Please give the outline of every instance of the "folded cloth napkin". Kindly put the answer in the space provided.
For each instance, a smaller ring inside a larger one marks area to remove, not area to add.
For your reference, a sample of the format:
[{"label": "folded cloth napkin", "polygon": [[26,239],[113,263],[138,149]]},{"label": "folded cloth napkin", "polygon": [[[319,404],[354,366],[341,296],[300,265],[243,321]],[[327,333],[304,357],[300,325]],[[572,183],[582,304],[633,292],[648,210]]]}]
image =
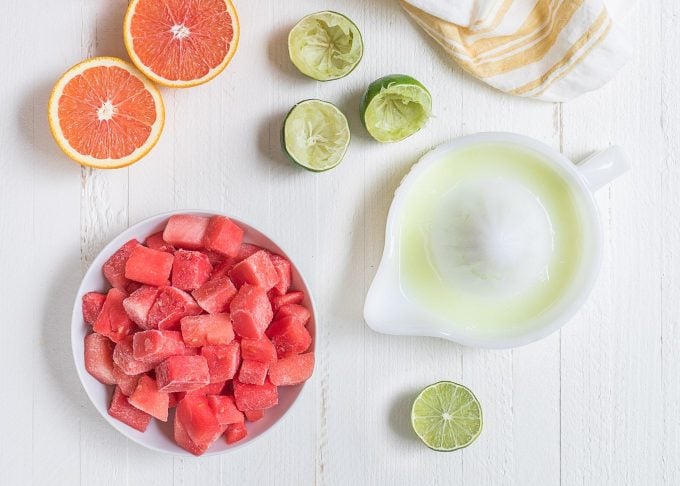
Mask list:
[{"label": "folded cloth napkin", "polygon": [[[565,101],[598,88],[608,82],[626,61],[630,53],[629,43],[612,18],[603,0],[400,0],[403,7],[424,30],[429,34],[467,71],[490,85],[507,93],[549,101]],[[621,0],[617,0],[615,10],[621,13]]]}]

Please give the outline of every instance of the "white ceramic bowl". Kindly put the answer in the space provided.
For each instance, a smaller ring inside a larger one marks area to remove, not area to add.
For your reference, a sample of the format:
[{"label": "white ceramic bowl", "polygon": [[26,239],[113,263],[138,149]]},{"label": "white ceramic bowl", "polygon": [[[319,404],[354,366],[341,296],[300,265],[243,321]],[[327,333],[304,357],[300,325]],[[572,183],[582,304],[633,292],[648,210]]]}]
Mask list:
[{"label": "white ceramic bowl", "polygon": [[[89,291],[105,291],[110,287],[101,270],[103,264],[114,252],[130,239],[135,238],[142,242],[150,235],[163,229],[169,217],[175,214],[192,214],[208,216],[219,213],[191,210],[183,210],[156,215],[138,223],[124,231],[104,247],[94,260],[85,275],[77,292],[73,310],[71,334],[73,355],[77,371],[84,388],[93,405],[101,415],[111,426],[130,439],[143,446],[156,451],[175,455],[194,456],[176,445],[173,438],[173,424],[174,408],[165,424],[153,418],[145,433],[140,432],[109,416],[108,409],[113,387],[104,385],[91,376],[84,368],[84,338],[92,329],[84,323],[81,306],[82,296]],[[279,387],[279,402],[277,406],[266,411],[264,418],[254,423],[247,422],[248,436],[242,441],[230,446],[221,438],[201,457],[227,453],[243,448],[270,430],[292,407],[304,387],[304,383],[296,386]],[[316,313],[310,291],[300,271],[284,250],[263,233],[251,225],[230,215],[224,214],[245,230],[244,241],[255,244],[283,256],[291,261],[292,271],[292,289],[305,291],[304,305],[311,310],[312,316],[308,327],[313,339],[311,350],[315,348],[316,322]]]}]

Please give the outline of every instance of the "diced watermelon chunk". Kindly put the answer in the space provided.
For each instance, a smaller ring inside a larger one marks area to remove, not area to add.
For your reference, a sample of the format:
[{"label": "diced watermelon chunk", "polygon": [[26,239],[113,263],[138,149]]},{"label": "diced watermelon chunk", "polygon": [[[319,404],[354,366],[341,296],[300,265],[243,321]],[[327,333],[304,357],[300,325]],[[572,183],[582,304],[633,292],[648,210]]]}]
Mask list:
[{"label": "diced watermelon chunk", "polygon": [[265,410],[249,410],[244,412],[246,419],[250,422],[255,422],[263,418],[265,414]]},{"label": "diced watermelon chunk", "polygon": [[177,288],[187,291],[192,291],[197,289],[207,282],[211,274],[213,269],[208,257],[203,253],[196,251],[178,250],[174,255],[174,261],[172,267],[172,285]]},{"label": "diced watermelon chunk", "polygon": [[259,385],[263,385],[266,377],[269,366],[267,363],[251,360],[243,360],[240,370],[238,380],[243,383]]},{"label": "diced watermelon chunk", "polygon": [[150,329],[179,330],[179,324],[181,319],[186,316],[197,315],[203,311],[189,294],[181,290],[170,287],[162,287],[158,297],[149,312],[147,324]]},{"label": "diced watermelon chunk", "polygon": [[260,250],[234,266],[231,270],[229,276],[237,287],[246,284],[258,286],[267,291],[276,285],[279,280],[279,276],[266,250]]},{"label": "diced watermelon chunk", "polygon": [[133,356],[136,360],[151,364],[155,367],[170,356],[179,355],[184,355],[185,345],[181,337],[181,333],[177,331],[152,330],[136,332],[133,336]]},{"label": "diced watermelon chunk", "polygon": [[236,374],[239,367],[240,361],[239,344],[235,341],[230,344],[221,346],[205,346],[201,348],[201,354],[207,361],[209,372],[211,382],[219,382],[232,379]]},{"label": "diced watermelon chunk", "polygon": [[274,321],[267,330],[267,335],[272,341],[277,351],[278,358],[281,358],[302,353],[311,346],[312,338],[308,330],[293,316],[287,316]]},{"label": "diced watermelon chunk", "polygon": [[116,383],[121,390],[124,395],[129,397],[133,393],[136,388],[139,378],[143,375],[129,375],[125,374],[123,370],[119,366],[114,363],[113,372],[114,378],[115,376]]},{"label": "diced watermelon chunk", "polygon": [[235,263],[237,263],[264,249],[260,246],[248,243],[243,243],[240,248],[238,253],[235,259]]},{"label": "diced watermelon chunk", "polygon": [[179,446],[197,456],[202,455],[206,451],[208,447],[199,448],[191,439],[179,419],[179,415],[175,412],[174,423],[173,422],[174,437],[175,441]]},{"label": "diced watermelon chunk", "polygon": [[226,430],[225,437],[227,444],[232,444],[238,442],[243,439],[247,436],[247,429],[244,423],[235,423],[229,425]]},{"label": "diced watermelon chunk", "polygon": [[115,345],[113,356],[113,360],[121,369],[126,375],[138,375],[151,370],[155,367],[154,363],[147,363],[134,359],[133,344],[133,336],[129,336]]},{"label": "diced watermelon chunk", "polygon": [[236,257],[239,252],[240,246],[242,242],[244,233],[242,229],[228,218],[221,216],[211,216],[204,236],[203,245],[206,249],[219,253],[227,257]]},{"label": "diced watermelon chunk", "polygon": [[229,314],[205,314],[203,315],[184,317],[181,321],[181,330],[183,339],[187,346],[198,347],[210,345],[225,345],[231,343],[234,339],[234,332]]},{"label": "diced watermelon chunk", "polygon": [[138,282],[130,281],[126,287],[125,286],[125,291],[129,296],[144,285]]},{"label": "diced watermelon chunk", "polygon": [[123,306],[123,302],[127,295],[122,291],[116,288],[109,289],[109,291],[100,313],[93,325],[93,330],[98,333],[103,335],[115,342],[119,342],[127,336],[133,331],[134,325],[127,315]]},{"label": "diced watermelon chunk", "polygon": [[125,277],[131,280],[145,284],[160,287],[168,284],[169,279],[173,263],[173,256],[166,252],[155,250],[139,245],[133,249],[125,265]]},{"label": "diced watermelon chunk", "polygon": [[104,264],[102,269],[105,277],[113,287],[118,288],[122,290],[125,289],[129,281],[125,276],[125,269],[126,263],[133,249],[140,245],[139,241],[133,239],[127,242],[110,257]]},{"label": "diced watermelon chunk", "polygon": [[223,277],[213,278],[192,293],[192,295],[202,309],[211,314],[216,314],[228,311],[230,302],[237,293],[236,288],[228,277],[224,276]]},{"label": "diced watermelon chunk", "polygon": [[272,307],[275,313],[283,306],[288,305],[292,305],[301,304],[304,299],[304,293],[301,291],[293,291],[283,295],[277,295],[271,296]]},{"label": "diced watermelon chunk", "polygon": [[297,385],[305,381],[310,378],[313,372],[315,360],[314,353],[308,353],[290,356],[279,359],[276,363],[272,364],[269,370],[269,377],[272,383],[277,386]]},{"label": "diced watermelon chunk", "polygon": [[289,289],[291,284],[292,278],[291,265],[289,261],[283,257],[277,254],[269,254],[270,259],[278,275],[278,281],[272,289],[277,295],[284,295]]},{"label": "diced watermelon chunk", "polygon": [[187,392],[180,392],[190,395],[205,395],[203,396],[212,395],[217,395],[221,394],[226,384],[226,381],[221,381],[219,382],[210,383],[198,389]]},{"label": "diced watermelon chunk", "polygon": [[194,390],[203,386],[210,382],[210,377],[207,362],[204,357],[198,355],[196,356],[172,356],[168,358],[156,367],[156,379],[158,383],[160,391],[167,392],[177,392]]},{"label": "diced watermelon chunk", "polygon": [[127,397],[123,394],[118,386],[116,386],[113,395],[110,406],[108,411],[109,415],[141,432],[145,432],[146,429],[152,418],[149,414],[135,407],[130,404]]},{"label": "diced watermelon chunk", "polygon": [[88,325],[92,326],[97,319],[100,313],[106,299],[106,295],[98,292],[89,292],[84,295],[82,299],[82,310],[84,322]]},{"label": "diced watermelon chunk", "polygon": [[233,299],[230,305],[231,315],[234,331],[240,336],[246,338],[258,339],[262,336],[265,330],[272,320],[273,312],[265,291],[263,288],[247,284],[244,284]]},{"label": "diced watermelon chunk", "polygon": [[143,285],[123,301],[123,306],[129,318],[142,329],[148,329],[148,315],[151,308],[155,302],[161,289],[157,287]]},{"label": "diced watermelon chunk", "polygon": [[151,377],[144,375],[139,380],[136,388],[128,400],[131,405],[164,422],[168,420],[169,397],[168,393],[160,392],[157,385],[156,381]]},{"label": "diced watermelon chunk", "polygon": [[264,385],[257,385],[241,383],[238,379],[234,379],[233,384],[235,401],[238,409],[242,411],[255,410],[261,410],[270,408],[278,404],[278,394],[277,387],[266,378]]},{"label": "diced watermelon chunk", "polygon": [[301,305],[295,304],[284,304],[277,311],[275,316],[275,320],[281,319],[285,317],[292,317],[303,326],[307,325],[311,317],[311,312],[305,307]]},{"label": "diced watermelon chunk", "polygon": [[209,218],[195,215],[172,215],[169,219],[163,233],[163,240],[179,248],[194,250],[201,249],[205,233],[209,222]]},{"label": "diced watermelon chunk", "polygon": [[275,347],[270,340],[265,336],[263,336],[259,339],[253,339],[243,338],[241,341],[241,355],[244,360],[252,360],[270,364],[277,360],[277,355]]},{"label": "diced watermelon chunk", "polygon": [[219,265],[223,262],[225,261],[226,257],[216,252],[207,250],[202,251],[208,258],[213,268],[214,268]]},{"label": "diced watermelon chunk", "polygon": [[199,449],[206,450],[220,437],[226,428],[224,425],[220,425],[213,410],[205,396],[192,395],[188,395],[178,403],[176,413],[178,418],[190,439]]},{"label": "diced watermelon chunk", "polygon": [[172,253],[176,252],[174,246],[166,242],[163,238],[163,232],[158,232],[148,237],[145,241],[145,246],[152,249],[165,252]]},{"label": "diced watermelon chunk", "polygon": [[212,395],[207,397],[208,401],[214,412],[218,422],[221,425],[227,425],[237,423],[244,423],[244,415],[236,406],[233,397],[221,395]]},{"label": "diced watermelon chunk", "polygon": [[113,360],[114,343],[106,337],[100,334],[95,333],[91,333],[84,338],[84,355],[85,367],[88,372],[99,381],[106,385],[112,385],[117,383],[113,372],[114,365]]}]

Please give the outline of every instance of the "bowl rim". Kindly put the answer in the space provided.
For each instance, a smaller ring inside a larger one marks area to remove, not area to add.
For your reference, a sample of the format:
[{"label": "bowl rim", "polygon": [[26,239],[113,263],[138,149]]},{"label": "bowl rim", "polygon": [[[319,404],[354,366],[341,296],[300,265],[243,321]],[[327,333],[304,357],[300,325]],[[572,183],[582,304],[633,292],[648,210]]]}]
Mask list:
[{"label": "bowl rim", "polygon": [[[82,296],[93,290],[85,288],[85,283],[91,272],[99,271],[95,263],[105,255],[107,259],[121,246],[117,243],[123,236],[132,232],[139,227],[154,222],[162,223],[174,215],[185,214],[204,216],[211,216],[215,215],[227,217],[238,225],[253,230],[263,236],[278,248],[277,252],[283,255],[291,264],[292,269],[296,274],[308,300],[311,312],[310,322],[313,323],[313,337],[311,349],[316,355],[317,341],[319,330],[315,300],[310,290],[307,280],[297,264],[290,257],[290,253],[263,230],[240,217],[229,215],[222,211],[202,209],[180,209],[155,214],[147,217],[131,225],[111,238],[94,257],[82,277],[75,296],[70,328],[71,346],[71,352],[79,380],[91,404],[102,418],[114,429],[130,440],[148,449],[175,457],[184,457],[201,458],[228,454],[247,447],[269,433],[278,426],[298,402],[308,380],[298,385],[297,393],[288,407],[278,419],[256,436],[244,442],[234,444],[225,449],[217,451],[207,450],[204,454],[197,456],[178,447],[179,451],[175,452],[160,448],[146,442],[135,436],[131,430],[127,430],[127,425],[114,419],[98,407],[85,381],[86,371],[84,364],[84,357],[79,355],[76,341],[81,339],[78,327],[84,325],[82,314]],[[114,385],[105,385],[98,382],[101,386],[109,387]]]}]

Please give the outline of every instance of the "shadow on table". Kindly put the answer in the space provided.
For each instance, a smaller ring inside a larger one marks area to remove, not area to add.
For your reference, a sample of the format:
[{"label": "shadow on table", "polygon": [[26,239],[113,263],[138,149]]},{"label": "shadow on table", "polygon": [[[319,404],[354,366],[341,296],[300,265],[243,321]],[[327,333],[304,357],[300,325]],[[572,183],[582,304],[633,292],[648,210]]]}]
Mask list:
[{"label": "shadow on table", "polygon": [[418,439],[413,430],[410,421],[412,404],[419,392],[419,390],[414,389],[405,391],[396,396],[391,404],[389,412],[389,425],[393,432],[405,440],[414,441]]}]

